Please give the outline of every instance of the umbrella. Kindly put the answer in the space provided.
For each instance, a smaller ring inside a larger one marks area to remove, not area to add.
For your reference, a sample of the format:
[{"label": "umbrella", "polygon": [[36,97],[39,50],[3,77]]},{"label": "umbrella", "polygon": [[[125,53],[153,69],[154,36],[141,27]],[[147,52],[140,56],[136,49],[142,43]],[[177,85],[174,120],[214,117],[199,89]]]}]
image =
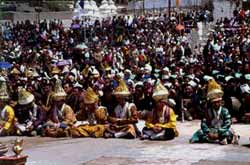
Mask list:
[{"label": "umbrella", "polygon": [[84,49],[88,48],[85,43],[80,43],[82,44],[78,44],[75,48],[80,49]]},{"label": "umbrella", "polygon": [[73,24],[71,28],[74,29],[79,29],[81,27],[80,24]]},{"label": "umbrella", "polygon": [[57,66],[61,66],[70,65],[71,64],[69,60],[61,60],[56,63]]},{"label": "umbrella", "polygon": [[180,31],[184,30],[184,25],[179,24],[176,26],[176,30]]},{"label": "umbrella", "polygon": [[1,62],[0,63],[0,68],[3,69],[8,69],[12,67],[12,66],[13,65],[8,62],[3,61]]}]

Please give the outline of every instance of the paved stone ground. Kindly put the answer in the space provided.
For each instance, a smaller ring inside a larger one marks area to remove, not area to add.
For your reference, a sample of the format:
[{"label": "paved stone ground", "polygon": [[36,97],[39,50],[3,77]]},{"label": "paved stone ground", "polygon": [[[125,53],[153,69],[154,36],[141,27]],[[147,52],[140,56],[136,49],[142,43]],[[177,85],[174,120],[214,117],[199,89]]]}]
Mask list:
[{"label": "paved stone ground", "polygon": [[[250,164],[250,159],[249,155],[250,149],[246,146],[249,145],[250,129],[249,125],[233,125],[233,128],[241,135],[240,144],[239,146],[231,145],[223,146],[216,144],[189,144],[188,141],[191,136],[199,127],[199,121],[194,121],[192,122],[178,123],[178,129],[181,135],[172,141],[141,141],[138,139],[133,140],[119,139],[105,139],[83,138],[76,139],[66,138],[59,138],[23,137],[25,141],[24,146],[24,154],[30,155],[29,156],[27,165],[76,165],[80,164],[93,165],[121,165],[134,164],[139,165],[162,164],[178,164],[182,165],[191,164],[204,164],[208,165],[231,164]],[[2,137],[0,141],[11,146],[13,141],[16,137]]]}]

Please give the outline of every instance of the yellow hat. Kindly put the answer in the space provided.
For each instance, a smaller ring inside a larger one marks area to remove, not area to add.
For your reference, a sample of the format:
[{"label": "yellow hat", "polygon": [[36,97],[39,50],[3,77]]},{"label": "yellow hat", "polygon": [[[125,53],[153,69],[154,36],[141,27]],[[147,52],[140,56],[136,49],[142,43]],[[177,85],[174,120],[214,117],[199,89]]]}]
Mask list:
[{"label": "yellow hat", "polygon": [[92,79],[94,77],[95,78],[99,78],[100,77],[100,73],[99,72],[94,66],[91,66],[89,69],[89,71],[91,74]]},{"label": "yellow hat", "polygon": [[18,98],[18,104],[22,105],[26,105],[31,103],[31,101],[32,103],[34,99],[34,95],[27,91],[25,90],[27,89],[23,88],[19,91]]},{"label": "yellow hat", "polygon": [[162,85],[160,81],[158,81],[155,86],[153,92],[152,98],[156,101],[163,100],[163,99],[167,99],[169,94],[168,90]]},{"label": "yellow hat", "polygon": [[67,95],[63,88],[62,89],[62,84],[60,80],[58,79],[57,78],[54,89],[53,98],[55,101],[65,99],[65,98]]},{"label": "yellow hat", "polygon": [[95,111],[95,115],[96,119],[100,124],[104,124],[105,122],[106,120],[107,122],[108,115],[107,108],[101,106]]},{"label": "yellow hat", "polygon": [[9,94],[8,96],[6,81],[0,81],[0,100],[8,100],[9,98]]},{"label": "yellow hat", "polygon": [[62,71],[56,66],[55,65],[52,69],[51,73],[54,74],[58,74]]},{"label": "yellow hat", "polygon": [[105,63],[103,66],[104,70],[106,71],[110,71],[111,69],[111,68],[108,63]]},{"label": "yellow hat", "polygon": [[96,103],[99,99],[98,95],[97,95],[91,87],[88,87],[84,95],[84,103],[87,104],[91,104]]},{"label": "yellow hat", "polygon": [[208,100],[210,100],[212,102],[222,100],[222,99],[224,92],[222,90],[220,85],[213,79],[211,79],[210,81],[209,79],[208,86],[208,91],[207,96]]},{"label": "yellow hat", "polygon": [[123,79],[120,79],[119,82],[119,84],[117,88],[115,89],[114,94],[116,96],[121,96],[126,97],[130,95],[130,92],[127,87],[126,84]]},{"label": "yellow hat", "polygon": [[88,65],[87,64],[81,73],[82,73],[82,74],[85,78],[88,77],[89,71],[90,66]]},{"label": "yellow hat", "polygon": [[27,70],[26,68],[25,75],[27,77],[38,77],[39,76],[35,68],[28,68]]},{"label": "yellow hat", "polygon": [[16,74],[17,75],[21,74],[21,73],[15,66],[11,71],[10,73],[12,74]]}]

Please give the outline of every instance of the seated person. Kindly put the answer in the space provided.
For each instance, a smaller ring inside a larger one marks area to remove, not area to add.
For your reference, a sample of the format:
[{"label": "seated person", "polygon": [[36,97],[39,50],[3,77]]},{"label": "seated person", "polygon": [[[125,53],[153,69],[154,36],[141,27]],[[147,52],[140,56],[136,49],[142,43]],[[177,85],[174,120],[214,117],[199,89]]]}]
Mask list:
[{"label": "seated person", "polygon": [[22,135],[35,136],[40,133],[41,133],[42,127],[45,121],[45,113],[41,107],[35,104],[34,99],[34,95],[27,91],[24,88],[20,90],[18,97],[18,104],[15,109],[15,113],[17,120],[16,124],[17,132],[18,135]]},{"label": "seated person", "polygon": [[174,112],[172,108],[170,108],[167,104],[167,100],[169,92],[168,91],[160,82],[158,82],[155,88],[152,96],[156,103],[156,104],[151,113],[148,117],[146,121],[146,127],[144,127],[142,132],[143,134],[141,138],[142,140],[144,139],[157,140],[171,140],[178,136],[178,132],[176,128],[176,117]]},{"label": "seated person", "polygon": [[222,102],[223,92],[221,89],[220,85],[215,82],[213,79],[209,81],[208,87],[208,91],[207,96],[208,100],[211,105],[205,113],[205,116],[201,123],[201,129],[196,132],[190,140],[190,143],[194,143],[198,142],[202,143],[207,142],[218,142],[223,145],[225,145],[229,143],[237,144],[238,142],[238,137],[231,128],[231,117],[227,109],[222,106]]},{"label": "seated person", "polygon": [[239,112],[235,113],[237,114],[238,121],[248,124],[250,123],[250,88],[248,84],[245,84],[240,86],[242,95],[242,103],[240,107]]},{"label": "seated person", "polygon": [[84,95],[84,100],[85,108],[82,110],[77,114],[77,118],[78,122],[72,127],[71,132],[72,137],[94,137],[98,138],[103,137],[104,133],[105,130],[108,123],[107,120],[107,111],[106,107],[98,106],[98,102],[99,100],[98,95],[94,92],[92,88],[89,87],[86,91]]},{"label": "seated person", "polygon": [[[138,122],[138,121],[137,109],[135,105],[136,104],[130,103],[125,99],[130,95],[130,93],[124,81],[123,80],[119,80],[119,85],[115,90],[114,94],[118,103],[118,104],[115,108],[113,113],[109,116],[109,119],[108,119],[111,124],[109,128],[109,131],[108,130],[105,135],[106,137],[125,138],[135,138],[140,134],[135,124]],[[107,135],[109,133],[108,132],[112,135],[111,136]]]},{"label": "seated person", "polygon": [[62,137],[69,136],[70,127],[74,125],[76,122],[76,118],[74,113],[71,107],[65,103],[65,100],[67,95],[63,89],[61,85],[61,84],[60,80],[57,80],[56,82],[54,94],[52,96],[52,109],[50,110],[50,114],[47,122],[45,123],[44,128],[44,136],[55,137]]},{"label": "seated person", "polygon": [[8,93],[7,92],[7,88],[6,83],[4,78],[3,81],[0,81],[0,136],[3,136],[14,135],[15,131],[15,124],[14,126],[15,120],[15,116],[14,111],[12,107],[8,105],[7,104],[9,97]]}]

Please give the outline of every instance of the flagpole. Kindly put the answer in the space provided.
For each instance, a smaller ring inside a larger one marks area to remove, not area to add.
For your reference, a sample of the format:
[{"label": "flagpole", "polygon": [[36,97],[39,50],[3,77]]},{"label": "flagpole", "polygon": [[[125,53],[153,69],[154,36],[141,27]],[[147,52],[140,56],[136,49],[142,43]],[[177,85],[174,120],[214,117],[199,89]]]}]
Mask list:
[{"label": "flagpole", "polygon": [[168,6],[169,18],[171,17],[171,0],[168,0]]}]

